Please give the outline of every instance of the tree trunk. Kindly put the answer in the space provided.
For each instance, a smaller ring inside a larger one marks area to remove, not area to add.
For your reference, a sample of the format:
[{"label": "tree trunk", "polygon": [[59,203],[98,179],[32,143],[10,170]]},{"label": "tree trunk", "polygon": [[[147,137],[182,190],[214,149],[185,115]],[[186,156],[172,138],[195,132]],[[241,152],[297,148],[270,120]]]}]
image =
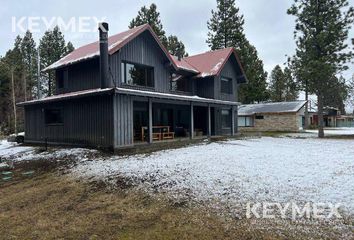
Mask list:
[{"label": "tree trunk", "polygon": [[15,133],[17,136],[17,121],[16,104],[15,92],[14,79],[14,72],[12,68],[11,71],[11,75],[12,91],[12,100],[13,104],[14,120],[14,127]]},{"label": "tree trunk", "polygon": [[27,81],[26,77],[27,77],[24,69],[22,76],[23,77],[24,89],[24,98],[26,102],[27,100]]},{"label": "tree trunk", "polygon": [[308,92],[306,88],[305,93],[305,98],[306,102],[305,107],[305,118],[304,129],[308,129],[309,127],[309,113],[308,108],[309,104],[308,99]]},{"label": "tree trunk", "polygon": [[317,95],[318,99],[318,136],[319,138],[323,138],[324,136],[324,126],[323,109],[323,98],[322,94],[319,94]]}]

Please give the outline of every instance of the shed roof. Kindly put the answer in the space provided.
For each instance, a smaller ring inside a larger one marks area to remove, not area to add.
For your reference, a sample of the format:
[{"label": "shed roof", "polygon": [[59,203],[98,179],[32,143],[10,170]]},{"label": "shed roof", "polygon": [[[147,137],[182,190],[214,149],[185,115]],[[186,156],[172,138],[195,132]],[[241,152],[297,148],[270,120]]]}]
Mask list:
[{"label": "shed roof", "polygon": [[306,103],[306,101],[293,101],[291,102],[281,102],[269,103],[255,104],[241,105],[238,110],[238,115],[242,116],[246,116],[253,115],[259,113],[294,113],[299,111]]},{"label": "shed roof", "polygon": [[71,99],[96,95],[107,94],[113,93],[114,91],[117,93],[138,96],[158,98],[165,99],[170,99],[184,101],[194,102],[207,103],[221,105],[236,106],[241,104],[238,102],[227,101],[214,99],[200,97],[198,96],[192,96],[164,93],[149,91],[115,87],[117,88],[109,88],[101,89],[99,88],[67,93],[52,96],[19,103],[16,104],[19,106],[23,106],[44,103],[59,101]]}]

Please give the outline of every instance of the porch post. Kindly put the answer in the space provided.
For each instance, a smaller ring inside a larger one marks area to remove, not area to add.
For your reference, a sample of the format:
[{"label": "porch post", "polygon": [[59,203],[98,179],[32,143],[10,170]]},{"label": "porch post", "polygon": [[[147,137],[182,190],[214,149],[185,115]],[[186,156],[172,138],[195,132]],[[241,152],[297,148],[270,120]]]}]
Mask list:
[{"label": "porch post", "polygon": [[208,127],[207,131],[208,137],[211,137],[211,108],[209,103],[208,105],[208,112],[207,116],[208,114],[207,119],[208,117],[207,122],[207,127]]},{"label": "porch post", "polygon": [[194,106],[193,102],[191,102],[190,107],[190,139],[193,139],[194,137]]},{"label": "porch post", "polygon": [[150,97],[148,100],[148,104],[149,120],[148,130],[149,134],[149,143],[152,143],[153,141],[153,127],[152,118],[153,120],[152,115],[152,100]]},{"label": "porch post", "polygon": [[232,106],[231,111],[231,122],[232,120],[231,125],[231,129],[232,133],[231,131],[231,136],[234,136],[235,134],[235,110],[234,106]]}]

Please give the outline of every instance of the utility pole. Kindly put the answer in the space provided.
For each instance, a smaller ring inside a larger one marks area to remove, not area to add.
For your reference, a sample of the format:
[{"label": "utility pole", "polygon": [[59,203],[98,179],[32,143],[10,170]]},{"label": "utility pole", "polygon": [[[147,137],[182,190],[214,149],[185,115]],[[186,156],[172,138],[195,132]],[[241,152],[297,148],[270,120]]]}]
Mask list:
[{"label": "utility pole", "polygon": [[14,71],[12,67],[11,68],[11,75],[12,91],[12,98],[13,104],[14,118],[15,130],[15,134],[16,136],[18,132],[17,131],[17,121],[16,104],[15,90],[14,81]]}]

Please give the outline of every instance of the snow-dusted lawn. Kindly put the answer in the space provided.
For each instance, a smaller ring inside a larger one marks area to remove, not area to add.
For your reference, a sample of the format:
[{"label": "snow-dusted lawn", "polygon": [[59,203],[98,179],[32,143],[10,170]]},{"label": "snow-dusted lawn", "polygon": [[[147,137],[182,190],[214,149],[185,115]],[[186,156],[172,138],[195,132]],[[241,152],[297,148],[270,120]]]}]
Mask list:
[{"label": "snow-dusted lawn", "polygon": [[307,139],[279,138],[263,137],[265,138],[242,140],[233,140],[217,143],[210,143],[173,150],[162,151],[149,155],[143,155],[124,157],[113,157],[105,160],[83,161],[72,170],[75,175],[114,181],[114,176],[124,176],[144,190],[166,192],[174,197],[185,197],[205,201],[209,200],[237,208],[249,201],[254,202],[270,201],[283,203],[293,201],[299,204],[306,202],[323,202],[342,203],[345,210],[354,213],[354,140],[324,140],[311,138]]},{"label": "snow-dusted lawn", "polygon": [[56,151],[37,153],[33,147],[16,146],[17,144],[0,141],[0,156],[2,160],[11,159],[15,161],[43,159],[64,159],[68,156],[79,161],[70,171],[75,177],[92,178],[115,182],[116,177],[122,177],[139,188],[152,193],[157,192],[165,192],[172,197],[214,203],[220,206],[226,205],[236,210],[242,208],[249,201],[253,203],[267,201],[285,203],[291,201],[301,204],[307,202],[323,202],[342,203],[343,209],[354,215],[354,140],[326,139],[319,139],[311,137],[302,139],[284,137],[280,138],[263,137],[259,138],[211,143],[207,142],[197,145],[178,149],[162,151],[147,155],[121,156],[99,157],[97,151],[84,149],[56,149]]},{"label": "snow-dusted lawn", "polygon": [[[346,128],[342,127],[344,128],[328,128],[323,131],[325,131],[325,135],[354,135],[354,127],[350,128]],[[318,130],[306,130],[307,133],[312,133],[317,134],[318,132]]]}]

